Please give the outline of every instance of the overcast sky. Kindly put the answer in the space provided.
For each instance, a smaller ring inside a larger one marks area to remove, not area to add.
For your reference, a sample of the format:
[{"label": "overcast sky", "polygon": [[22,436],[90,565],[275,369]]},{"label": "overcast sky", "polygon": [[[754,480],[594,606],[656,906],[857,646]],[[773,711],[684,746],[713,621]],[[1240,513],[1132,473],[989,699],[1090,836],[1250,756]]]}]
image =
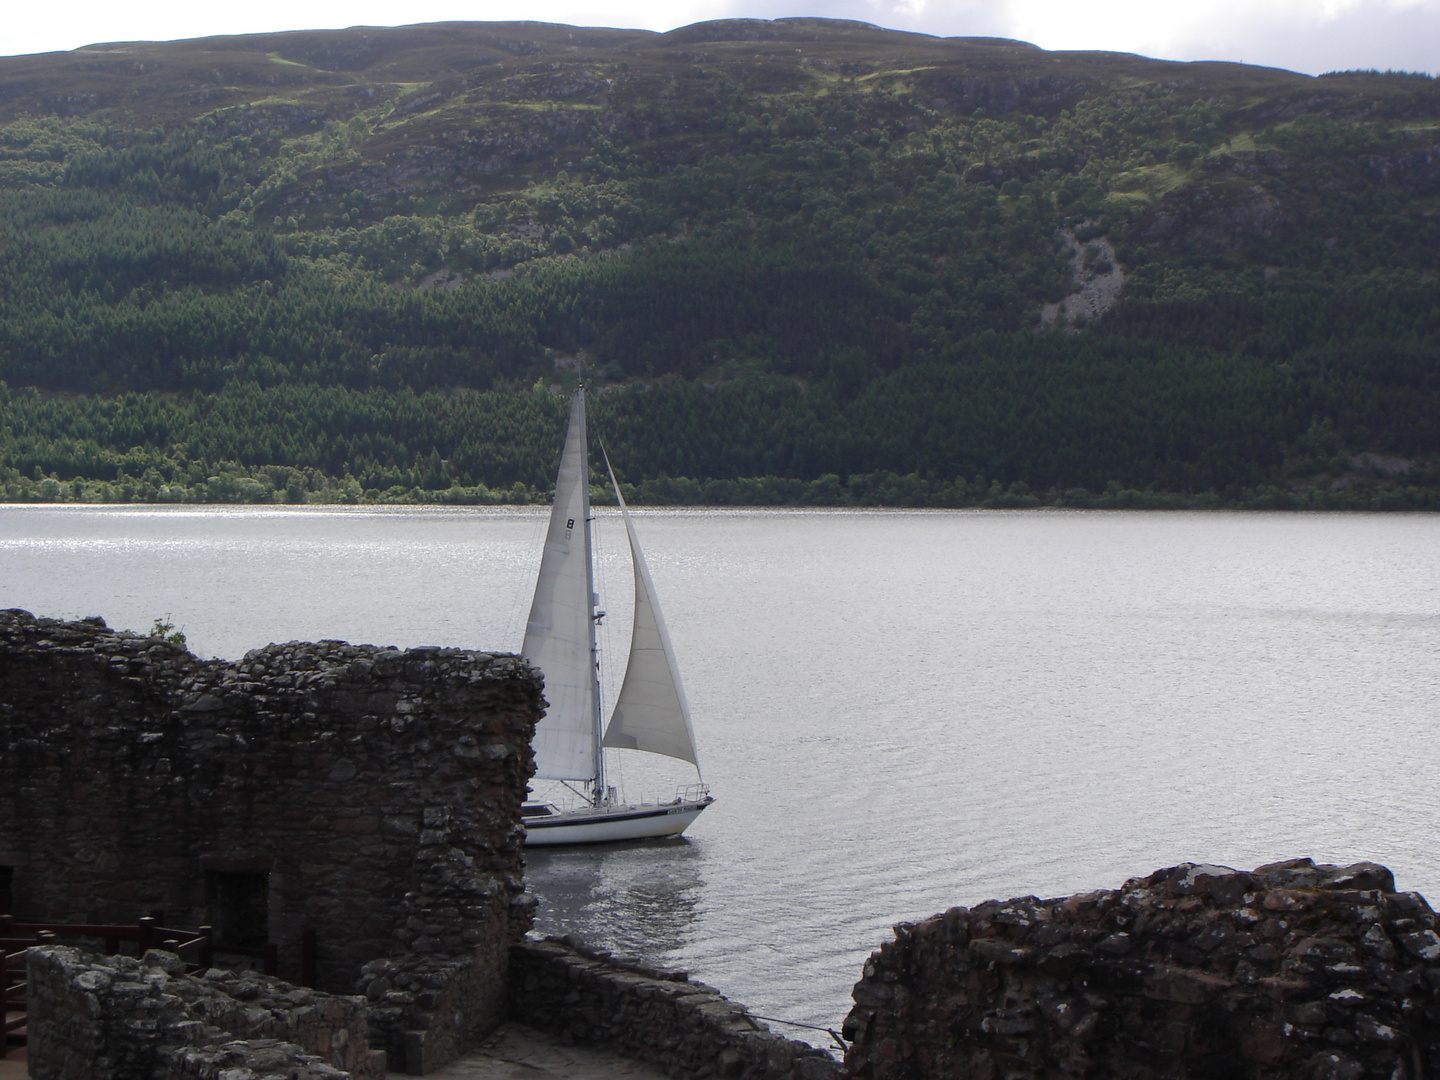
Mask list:
[{"label": "overcast sky", "polygon": [[1019,38],[1049,49],[1105,49],[1179,60],[1220,59],[1282,67],[1314,74],[1336,69],[1367,68],[1440,71],[1440,0],[1090,0],[1081,4],[1071,0],[531,0],[527,3],[474,0],[251,0],[238,3],[197,3],[191,0],[71,0],[58,9],[32,0],[8,0],[0,18],[0,55],[70,49],[96,42],[170,39],[221,34],[455,20],[533,19],[552,22],[665,30],[710,18],[810,15],[857,19],[889,27],[936,34]]}]

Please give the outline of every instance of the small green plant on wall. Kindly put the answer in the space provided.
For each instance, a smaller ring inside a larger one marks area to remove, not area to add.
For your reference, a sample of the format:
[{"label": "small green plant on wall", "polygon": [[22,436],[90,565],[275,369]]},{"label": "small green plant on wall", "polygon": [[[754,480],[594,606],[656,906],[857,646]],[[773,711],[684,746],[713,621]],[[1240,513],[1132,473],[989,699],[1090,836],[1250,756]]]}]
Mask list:
[{"label": "small green plant on wall", "polygon": [[183,630],[176,629],[173,623],[168,620],[168,616],[164,618],[157,618],[150,629],[149,636],[159,638],[163,640],[184,647],[186,643],[186,637]]}]

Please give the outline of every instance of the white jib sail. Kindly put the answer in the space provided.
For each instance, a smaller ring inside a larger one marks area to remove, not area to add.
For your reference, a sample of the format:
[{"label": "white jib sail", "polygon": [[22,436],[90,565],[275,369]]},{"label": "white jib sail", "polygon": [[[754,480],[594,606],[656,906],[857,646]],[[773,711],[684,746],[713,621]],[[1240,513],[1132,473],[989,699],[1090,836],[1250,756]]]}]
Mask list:
[{"label": "white jib sail", "polygon": [[664,618],[657,601],[653,583],[628,510],[606,456],[606,464],[627,531],[634,570],[635,590],[634,619],[630,651],[624,680],[603,740],[603,746],[647,751],[690,762],[699,770],[688,704]]},{"label": "white jib sail", "polygon": [[537,725],[533,743],[538,779],[589,779],[597,775],[596,714],[591,637],[593,615],[588,527],[588,463],[583,392],[577,392],[573,404],[540,568],[521,655],[543,671],[548,709]]}]

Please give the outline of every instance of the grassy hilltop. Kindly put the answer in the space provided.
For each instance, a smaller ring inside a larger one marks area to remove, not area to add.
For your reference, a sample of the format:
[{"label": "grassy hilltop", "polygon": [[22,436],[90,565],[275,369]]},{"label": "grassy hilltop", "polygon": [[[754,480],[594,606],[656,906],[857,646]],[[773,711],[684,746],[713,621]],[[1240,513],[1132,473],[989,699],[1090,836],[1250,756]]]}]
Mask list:
[{"label": "grassy hilltop", "polygon": [[461,23],[108,45],[0,60],[0,499],[505,501],[544,497],[555,459],[567,387],[580,367],[596,386],[595,423],[638,501],[958,505],[1440,507],[1440,84],[1424,76],[1363,71],[1313,77],[1237,64],[1160,62],[1126,54],[1053,52],[1002,39],[935,38],[825,19],[711,21],[663,34],[530,23]]}]

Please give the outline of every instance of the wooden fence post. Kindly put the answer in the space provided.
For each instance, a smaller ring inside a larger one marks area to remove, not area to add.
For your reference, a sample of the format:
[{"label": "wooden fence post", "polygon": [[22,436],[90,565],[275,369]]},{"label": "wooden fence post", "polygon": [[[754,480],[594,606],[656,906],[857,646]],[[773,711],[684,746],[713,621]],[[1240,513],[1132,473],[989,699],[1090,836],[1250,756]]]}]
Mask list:
[{"label": "wooden fence post", "polygon": [[[9,1038],[8,1025],[9,1000],[10,996],[10,981],[8,961],[6,946],[0,945],[0,1059],[4,1059],[8,1053],[8,1042]],[[6,923],[0,930],[8,929],[8,916]]]}]

